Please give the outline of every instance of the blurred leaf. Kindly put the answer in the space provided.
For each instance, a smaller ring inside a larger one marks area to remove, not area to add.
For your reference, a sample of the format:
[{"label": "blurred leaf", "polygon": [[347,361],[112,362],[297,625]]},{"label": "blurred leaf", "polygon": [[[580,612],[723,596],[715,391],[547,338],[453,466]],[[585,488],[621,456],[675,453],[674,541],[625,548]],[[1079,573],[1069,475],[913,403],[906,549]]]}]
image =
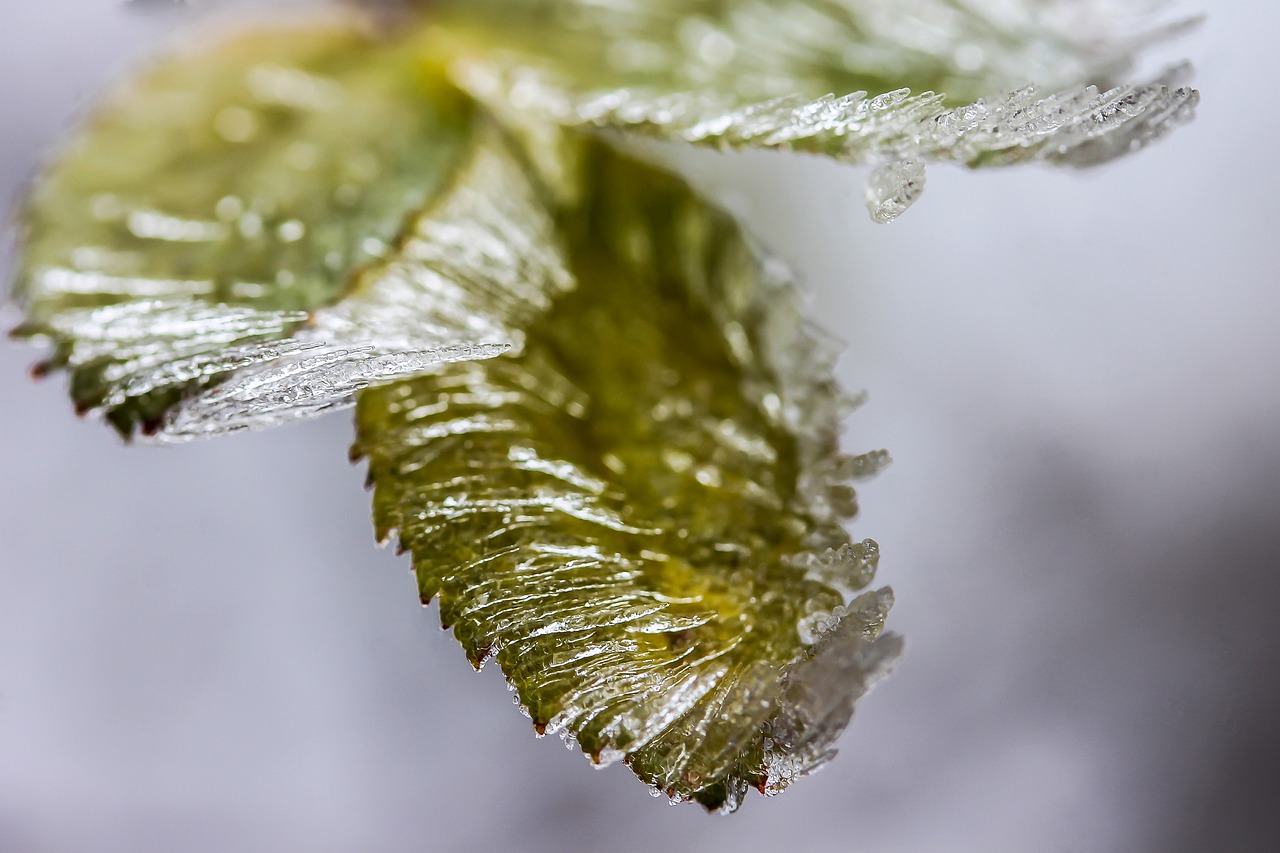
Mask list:
[{"label": "blurred leaf", "polygon": [[885,456],[841,457],[836,449],[843,400],[831,375],[832,348],[804,327],[785,271],[756,253],[735,223],[668,174],[626,158],[595,142],[577,148],[559,173],[580,191],[549,193],[577,285],[529,325],[520,351],[487,361],[445,366],[424,377],[367,391],[358,402],[356,457],[368,457],[378,535],[412,552],[423,602],[434,599],[475,666],[494,656],[539,730],[561,730],[599,763],[623,759],[646,783],[677,799],[693,798],[709,808],[734,810],[749,785],[773,794],[830,757],[858,696],[883,675],[899,650],[896,638],[876,639],[892,599],[888,590],[864,594],[846,608],[844,594],[870,582],[879,552],[873,542],[851,543],[840,522],[856,510],[848,478],[876,471]]},{"label": "blurred leaf", "polygon": [[[244,426],[235,414],[292,413],[342,402],[401,355],[415,364],[490,354],[506,347],[502,340],[475,341],[459,334],[388,343],[373,328],[348,325],[346,338],[318,337],[315,310],[341,301],[354,271],[386,265],[407,218],[446,192],[469,150],[480,144],[470,103],[423,66],[411,41],[387,42],[348,24],[325,28],[270,30],[237,36],[206,49],[166,56],[110,96],[37,181],[23,211],[24,236],[14,290],[28,317],[17,335],[50,337],[56,350],[47,367],[69,367],[73,400],[80,411],[101,408],[125,436],[140,425],[153,432],[183,399],[199,396],[233,370],[252,371],[254,379],[222,393],[221,422],[205,424],[213,432]],[[430,305],[400,306],[421,318]],[[282,382],[305,392],[291,401]],[[188,431],[204,427],[188,416]]]},{"label": "blurred leaf", "polygon": [[868,201],[874,219],[889,222],[923,192],[923,161],[943,161],[975,166],[1007,165],[1037,160],[1070,165],[1093,165],[1142,147],[1192,115],[1199,93],[1180,85],[1188,70],[1182,66],[1146,83],[1097,89],[1127,69],[1140,46],[1181,29],[1176,25],[1135,37],[1116,38],[1125,28],[1101,4],[1062,0],[1034,4],[919,0],[888,4],[875,0],[545,0],[469,0],[449,4],[439,36],[458,84],[499,112],[577,127],[618,128],[666,140],[718,146],[780,148],[816,153],[843,161],[893,166],[875,175]]}]

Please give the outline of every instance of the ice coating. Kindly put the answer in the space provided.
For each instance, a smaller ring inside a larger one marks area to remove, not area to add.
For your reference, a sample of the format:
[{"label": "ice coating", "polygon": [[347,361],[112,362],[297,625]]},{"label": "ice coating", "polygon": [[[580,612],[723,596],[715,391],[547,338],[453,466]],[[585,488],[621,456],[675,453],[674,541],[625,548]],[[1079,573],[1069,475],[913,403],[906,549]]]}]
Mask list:
[{"label": "ice coating", "polygon": [[857,543],[848,542],[821,552],[806,552],[793,558],[794,564],[806,570],[811,578],[822,583],[850,590],[861,589],[874,579],[879,560],[879,545],[873,540],[867,539]]},{"label": "ice coating", "polygon": [[[715,92],[668,93],[637,88],[580,94],[559,84],[553,77],[535,69],[464,61],[454,68],[461,85],[488,103],[516,100],[526,109],[564,125],[624,129],[661,139],[722,147],[780,148],[820,154],[851,163],[892,161],[875,174],[870,192],[877,198],[900,194],[902,178],[923,175],[923,161],[986,167],[1040,161],[1075,166],[1096,165],[1145,146],[1191,118],[1200,95],[1195,90],[1178,84],[1190,71],[1181,65],[1144,84],[1119,86],[1101,93],[1095,86],[1074,87],[1045,95],[1034,85],[958,107],[948,107],[943,95],[902,89],[873,97],[864,92],[808,99],[796,94],[743,105]],[[892,203],[899,215],[910,203]]]},{"label": "ice coating", "polygon": [[[163,441],[211,437],[238,430],[265,428],[352,405],[359,390],[424,373],[439,364],[496,357],[520,345],[523,327],[575,284],[560,253],[555,226],[526,170],[496,130],[478,130],[475,147],[444,195],[414,221],[385,260],[360,274],[345,300],[312,313],[308,325],[282,344],[263,344],[249,353],[228,352],[236,371],[210,390],[189,398],[169,411],[158,436]],[[215,357],[198,362],[207,377],[231,363]],[[133,381],[152,382],[154,374]]]},{"label": "ice coating", "polygon": [[429,209],[413,219],[392,254],[382,263],[359,275],[345,300],[315,313],[313,336],[344,341],[377,340],[386,344],[437,339],[505,340],[519,346],[520,329],[576,284],[566,266],[557,225],[541,198],[536,180],[498,129],[488,126],[476,132],[475,143],[452,185]]},{"label": "ice coating", "polygon": [[[315,334],[319,312],[337,309],[355,272],[377,266],[393,253],[407,220],[448,188],[472,141],[472,108],[442,81],[425,86],[411,46],[377,38],[353,22],[326,19],[311,25],[246,33],[161,58],[111,93],[37,180],[25,205],[14,294],[27,315],[16,334],[51,341],[55,351],[39,371],[68,368],[71,394],[79,411],[101,411],[122,434],[165,432],[188,437],[271,423],[260,406],[276,409],[283,420],[346,401],[355,386],[404,376],[408,365],[493,354],[511,343],[490,328],[411,336],[356,323]],[[291,409],[264,376],[295,376],[309,388]],[[233,394],[207,397],[209,390],[238,370],[246,373]],[[197,411],[213,418],[201,426]]]},{"label": "ice coating", "polygon": [[495,658],[539,733],[557,732],[599,764],[624,761],[645,783],[676,801],[694,800],[713,810],[733,811],[751,786],[773,794],[829,759],[856,701],[898,655],[897,640],[878,638],[891,598],[887,590],[846,605],[846,596],[871,582],[879,552],[874,542],[851,543],[841,523],[857,508],[848,478],[873,473],[887,460],[881,452],[851,458],[838,453],[839,425],[849,402],[832,379],[833,348],[803,321],[788,271],[762,256],[726,215],[708,206],[672,176],[618,155],[602,143],[578,141],[563,149],[557,170],[583,191],[547,194],[567,239],[566,258],[577,283],[524,328],[523,348],[495,359],[457,364],[361,394],[353,458],[368,458],[378,535],[412,554],[422,600],[434,602],[476,667]]},{"label": "ice coating", "polygon": [[509,344],[463,344],[450,344],[424,350],[386,351],[374,346],[347,348],[325,345],[299,348],[284,356],[276,346],[264,345],[253,357],[262,359],[253,366],[238,365],[231,376],[206,392],[189,398],[170,411],[157,438],[169,442],[217,436],[247,429],[265,429],[353,405],[357,392],[369,387],[421,374],[442,363],[497,357],[511,348]]},{"label": "ice coating", "polygon": [[[451,73],[460,86],[502,114],[523,113],[533,123],[621,130],[665,140],[720,147],[758,147],[800,151],[880,168],[870,186],[873,220],[889,221],[902,213],[914,197],[895,163],[949,162],[979,168],[1037,161],[1074,166],[1095,165],[1141,148],[1193,116],[1199,94],[1183,84],[1189,68],[1182,65],[1146,83],[1113,85],[1140,49],[1195,22],[1148,27],[1149,7],[1126,2],[1055,0],[1036,4],[926,0],[894,3],[890,14],[878,0],[798,0],[789,3],[718,0],[623,0],[602,5],[582,0],[532,0],[499,20],[494,0],[472,0],[455,12]],[[476,21],[486,21],[484,36],[476,35]]]},{"label": "ice coating", "polygon": [[809,627],[812,656],[795,664],[783,676],[781,712],[769,722],[767,740],[763,793],[776,795],[812,767],[819,766],[834,756],[834,744],[846,727],[857,699],[886,677],[904,648],[901,638],[892,634],[878,636],[892,601],[892,594],[884,590],[862,594],[846,607],[838,607],[816,631]]}]

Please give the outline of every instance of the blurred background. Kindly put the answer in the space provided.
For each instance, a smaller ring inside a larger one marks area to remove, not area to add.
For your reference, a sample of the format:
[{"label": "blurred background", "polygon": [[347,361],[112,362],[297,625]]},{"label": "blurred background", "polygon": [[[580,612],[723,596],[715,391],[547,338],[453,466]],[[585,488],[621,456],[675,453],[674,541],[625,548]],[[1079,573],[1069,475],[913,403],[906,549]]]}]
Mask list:
[{"label": "blurred background", "polygon": [[[1193,58],[1204,97],[1197,122],[1149,150],[1094,172],[932,170],[925,199],[892,227],[871,225],[861,204],[863,172],[797,156],[678,154],[680,166],[734,209],[808,282],[814,316],[850,343],[841,365],[843,381],[872,395],[847,426],[847,449],[890,448],[896,464],[860,490],[864,509],[852,531],[882,543],[881,580],[898,591],[890,625],[909,639],[897,673],[862,704],[835,763],[772,802],[752,795],[739,814],[727,819],[653,800],[622,766],[597,772],[553,738],[536,740],[492,666],[476,676],[434,614],[419,607],[406,561],[373,547],[362,471],[346,465],[349,417],[174,449],[126,448],[105,426],[76,420],[57,380],[35,385],[26,373],[37,352],[0,342],[0,853],[502,850],[1149,852],[1280,850],[1280,168],[1274,158],[1280,120],[1267,91],[1280,76],[1280,11],[1267,4],[1217,4],[1204,28],[1150,59]],[[0,10],[0,195],[7,205],[95,91],[189,16],[180,3],[47,0]]]}]

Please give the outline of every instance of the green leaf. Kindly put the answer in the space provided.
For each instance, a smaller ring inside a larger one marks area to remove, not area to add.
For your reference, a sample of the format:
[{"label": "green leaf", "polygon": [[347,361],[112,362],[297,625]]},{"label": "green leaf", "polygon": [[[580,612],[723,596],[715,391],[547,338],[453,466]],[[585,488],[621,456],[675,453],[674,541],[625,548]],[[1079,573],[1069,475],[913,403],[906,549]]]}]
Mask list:
[{"label": "green leaf", "polygon": [[476,667],[495,657],[539,732],[560,730],[600,764],[620,759],[655,790],[714,809],[734,810],[749,786],[773,794],[829,758],[857,698],[885,673],[900,649],[897,638],[879,636],[892,596],[887,589],[846,598],[870,582],[879,554],[874,542],[851,543],[841,521],[856,510],[850,477],[874,473],[887,459],[882,452],[846,458],[837,449],[840,416],[849,404],[831,377],[832,348],[803,323],[785,270],[759,254],[734,221],[696,196],[684,182],[592,141],[564,147],[544,202],[556,221],[572,279],[569,290],[525,327],[521,348],[498,359],[442,366],[426,376],[366,391],[359,400],[353,458],[368,457],[378,536],[411,551],[423,602],[433,601]]},{"label": "green leaf", "polygon": [[[449,190],[456,174],[481,140],[471,104],[420,61],[420,51],[410,38],[389,42],[354,25],[246,33],[197,51],[166,56],[113,92],[37,181],[22,214],[24,233],[14,291],[28,316],[17,335],[52,339],[54,356],[42,369],[69,367],[72,397],[79,410],[101,409],[122,434],[165,429],[182,402],[203,401],[206,417],[184,412],[179,436],[241,428],[274,413],[283,419],[348,401],[353,390],[406,364],[491,355],[506,348],[504,340],[478,340],[459,329],[434,337],[389,341],[371,324],[346,323],[346,335],[334,338],[317,313],[343,301],[354,273],[379,269],[394,260],[406,221]],[[211,400],[208,391],[235,370],[252,376]],[[426,316],[430,306],[401,306],[401,324]],[[343,316],[359,315],[350,303]]]},{"label": "green leaf", "polygon": [[436,37],[460,86],[512,121],[555,122],[566,126],[621,129],[660,139],[704,145],[788,149],[888,167],[873,177],[868,202],[874,219],[889,222],[923,192],[923,162],[936,161],[983,167],[1037,161],[1076,166],[1098,164],[1144,146],[1192,116],[1199,93],[1180,85],[1189,68],[1180,66],[1146,83],[1097,89],[1128,68],[1138,48],[1182,29],[1181,24],[1141,35],[1117,34],[1110,18],[1073,0],[1011,6],[940,0],[911,0],[886,6],[878,0],[556,0],[467,0],[451,4]]}]

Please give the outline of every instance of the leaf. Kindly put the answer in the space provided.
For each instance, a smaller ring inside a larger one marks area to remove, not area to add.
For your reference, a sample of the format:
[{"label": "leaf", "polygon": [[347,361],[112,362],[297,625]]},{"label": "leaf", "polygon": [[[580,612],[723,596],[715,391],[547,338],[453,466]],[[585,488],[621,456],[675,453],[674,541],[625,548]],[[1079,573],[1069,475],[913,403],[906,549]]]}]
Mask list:
[{"label": "leaf", "polygon": [[621,759],[657,791],[732,812],[749,785],[774,794],[828,759],[858,696],[884,675],[900,649],[896,637],[878,638],[892,597],[888,589],[845,598],[871,581],[879,554],[874,542],[851,543],[840,522],[857,509],[847,479],[875,472],[887,459],[882,452],[851,458],[838,454],[839,420],[848,403],[831,377],[832,348],[803,324],[786,271],[759,254],[732,219],[702,201],[680,180],[592,141],[564,148],[545,203],[556,219],[574,284],[526,327],[521,348],[498,359],[442,366],[422,377],[367,391],[360,396],[353,458],[368,457],[378,537],[412,552],[423,603],[433,599],[475,666],[495,657],[537,729],[571,735],[598,764]]},{"label": "leaf", "polygon": [[[372,382],[409,375],[436,361],[486,357],[506,350],[507,340],[439,320],[431,303],[397,305],[399,334],[415,320],[432,334],[389,336],[380,324],[361,321],[361,312],[386,314],[388,294],[373,286],[346,293],[356,272],[367,282],[398,262],[398,239],[408,218],[449,193],[460,170],[493,137],[480,135],[471,104],[421,63],[412,40],[387,41],[348,23],[242,34],[191,54],[167,56],[115,92],[37,181],[23,212],[24,233],[14,291],[28,318],[15,334],[52,340],[54,357],[40,369],[70,368],[72,396],[79,410],[101,409],[126,438],[137,426],[181,439],[290,419],[351,402],[354,391]],[[238,380],[211,392],[234,372]]]},{"label": "leaf", "polygon": [[[206,437],[234,428],[267,427],[354,402],[356,392],[369,386],[415,375],[438,363],[495,357],[523,339],[522,329],[572,283],[559,250],[555,223],[544,207],[522,156],[495,124],[477,116],[470,149],[448,186],[428,208],[409,222],[396,247],[382,261],[358,273],[341,303],[312,312],[306,339],[372,343],[353,349],[312,343],[301,358],[239,370],[231,380],[174,408],[165,420],[162,436],[171,440]],[[447,343],[420,350],[425,343],[468,339],[507,341],[502,344]]]},{"label": "leaf", "polygon": [[1136,38],[1118,39],[1102,10],[1073,0],[1011,5],[951,0],[918,0],[893,4],[890,12],[880,0],[626,0],[602,4],[588,0],[468,0],[455,4],[438,35],[458,85],[513,121],[514,114],[574,127],[621,129],[660,139],[704,145],[798,150],[849,162],[888,166],[873,178],[868,205],[878,222],[894,219],[923,192],[923,162],[953,162],[979,168],[1039,161],[1076,166],[1094,165],[1142,147],[1191,117],[1199,94],[1181,84],[1190,69],[1182,65],[1148,82],[1100,90],[1095,86],[1126,70],[1139,47],[1185,28],[1185,21]]}]

